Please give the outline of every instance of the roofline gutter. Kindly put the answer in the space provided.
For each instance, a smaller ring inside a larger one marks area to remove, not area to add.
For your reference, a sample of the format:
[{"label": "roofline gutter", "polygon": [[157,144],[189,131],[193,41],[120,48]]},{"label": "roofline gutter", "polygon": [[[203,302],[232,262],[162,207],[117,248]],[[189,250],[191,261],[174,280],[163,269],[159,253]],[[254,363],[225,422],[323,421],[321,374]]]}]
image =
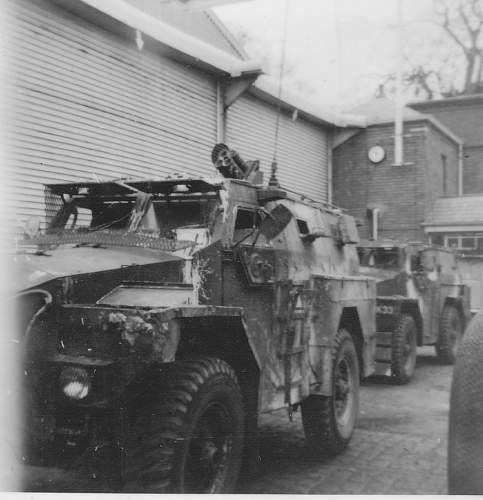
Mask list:
[{"label": "roofline gutter", "polygon": [[284,88],[280,100],[278,97],[278,85],[275,79],[267,75],[263,75],[256,81],[250,89],[250,93],[263,99],[269,101],[276,102],[280,101],[282,109],[296,110],[302,113],[308,118],[321,123],[342,128],[352,127],[361,128],[367,127],[366,118],[360,115],[339,113],[329,110],[323,109],[319,106],[315,105],[298,94]]},{"label": "roofline gutter", "polygon": [[463,194],[463,145],[461,142],[458,146],[458,196],[462,196]]},{"label": "roofline gutter", "polygon": [[415,109],[421,109],[435,107],[444,107],[448,105],[463,103],[468,103],[479,102],[483,101],[483,92],[478,94],[472,94],[449,97],[441,99],[437,99],[425,101],[417,101],[408,103],[407,106]]},{"label": "roofline gutter", "polygon": [[425,222],[421,223],[421,226],[425,227],[425,231],[428,231],[432,229],[438,229],[442,232],[443,230],[452,231],[462,231],[467,230],[469,231],[474,230],[475,227],[480,227],[483,231],[483,225],[481,221],[471,221],[473,222],[455,223],[446,223],[442,222],[442,223]]},{"label": "roofline gutter", "polygon": [[160,20],[155,18],[122,0],[52,0],[59,5],[74,12],[82,17],[89,17],[85,8],[86,6],[98,11],[139,32],[150,37],[161,44],[185,55],[215,72],[221,72],[233,77],[237,77],[247,74],[263,74],[261,62],[252,59],[241,60],[227,53]]}]

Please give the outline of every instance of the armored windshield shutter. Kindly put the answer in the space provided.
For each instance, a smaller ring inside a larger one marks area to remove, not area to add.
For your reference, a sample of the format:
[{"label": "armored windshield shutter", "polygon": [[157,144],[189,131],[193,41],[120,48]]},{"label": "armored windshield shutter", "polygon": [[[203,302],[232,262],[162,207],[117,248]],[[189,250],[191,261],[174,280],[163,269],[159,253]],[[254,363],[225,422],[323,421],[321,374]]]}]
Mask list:
[{"label": "armored windshield shutter", "polygon": [[338,225],[341,241],[343,244],[354,243],[359,243],[360,240],[354,218],[348,215],[342,214],[339,219]]}]

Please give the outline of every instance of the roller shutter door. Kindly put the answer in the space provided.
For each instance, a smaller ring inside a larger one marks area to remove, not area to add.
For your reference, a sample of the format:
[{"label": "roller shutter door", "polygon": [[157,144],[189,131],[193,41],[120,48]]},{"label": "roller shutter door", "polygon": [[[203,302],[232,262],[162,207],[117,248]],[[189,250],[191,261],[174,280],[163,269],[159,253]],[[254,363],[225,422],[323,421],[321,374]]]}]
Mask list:
[{"label": "roller shutter door", "polygon": [[[290,114],[283,112],[280,120],[277,161],[278,165],[277,177],[282,187],[296,191],[318,201],[326,202],[328,198],[328,143],[327,130],[301,117],[294,119]],[[269,177],[274,152],[276,120],[277,111],[275,105],[267,103],[258,98],[248,94],[241,97],[229,108],[227,115],[227,127],[226,140],[229,145],[235,149],[247,160],[259,159],[267,182]]]},{"label": "roller shutter door", "polygon": [[210,151],[216,141],[216,82],[203,72],[187,67],[148,50],[138,51],[133,40],[123,39],[47,2],[14,0],[14,15],[9,17],[10,41],[15,52],[9,101],[11,115],[8,160],[13,172],[10,177],[9,204],[16,220],[24,221],[31,215],[44,216],[44,195],[42,183],[126,177],[145,177],[162,176],[176,171],[197,175],[206,175],[211,166]]}]

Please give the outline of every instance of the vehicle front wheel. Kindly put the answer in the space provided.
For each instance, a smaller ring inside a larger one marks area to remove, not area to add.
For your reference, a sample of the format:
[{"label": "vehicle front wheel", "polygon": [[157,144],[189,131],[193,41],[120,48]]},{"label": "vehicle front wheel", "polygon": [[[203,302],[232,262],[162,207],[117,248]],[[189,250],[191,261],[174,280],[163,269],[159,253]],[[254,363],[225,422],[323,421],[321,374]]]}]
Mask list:
[{"label": "vehicle front wheel", "polygon": [[217,358],[206,357],[177,362],[163,375],[158,394],[149,394],[145,399],[145,406],[135,411],[140,415],[133,419],[126,455],[127,468],[126,474],[134,479],[134,483],[127,482],[127,491],[186,493],[222,493],[233,492],[239,475],[243,450],[244,416],[242,397],[235,373],[228,364]]},{"label": "vehicle front wheel", "polygon": [[463,333],[463,325],[461,317],[457,309],[453,305],[448,305],[443,308],[441,318],[439,336],[436,345],[436,353],[441,363],[448,364],[455,364],[457,352]]},{"label": "vehicle front wheel", "polygon": [[323,456],[333,456],[341,452],[348,444],[352,436],[356,423],[359,404],[359,367],[357,353],[351,335],[344,329],[340,329],[335,337],[332,350],[332,396],[311,395],[301,403],[303,425],[307,443],[314,453]]},{"label": "vehicle front wheel", "polygon": [[398,384],[407,384],[411,379],[415,372],[417,352],[417,340],[416,325],[412,316],[408,314],[404,314],[400,317],[392,336],[392,355],[391,370],[392,380]]}]

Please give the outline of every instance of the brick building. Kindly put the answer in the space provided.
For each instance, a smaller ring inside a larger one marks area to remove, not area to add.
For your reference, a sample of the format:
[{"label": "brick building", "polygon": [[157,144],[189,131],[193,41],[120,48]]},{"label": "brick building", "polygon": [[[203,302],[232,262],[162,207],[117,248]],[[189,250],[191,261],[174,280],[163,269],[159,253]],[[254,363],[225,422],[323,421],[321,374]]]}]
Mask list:
[{"label": "brick building", "polygon": [[464,196],[457,198],[439,200],[434,206],[424,223],[425,229],[433,242],[456,248],[467,255],[483,255],[483,94],[476,94],[410,104],[411,108],[431,114],[463,139],[463,186],[462,191]]},{"label": "brick building", "polygon": [[457,249],[467,253],[475,254],[483,256],[483,208],[482,197],[477,195],[465,195],[457,197],[445,197],[438,199],[423,223],[426,232],[429,236],[431,242],[435,244]]},{"label": "brick building", "polygon": [[464,140],[463,153],[463,194],[483,194],[483,94],[476,94],[431,101],[413,103],[408,106],[414,109],[432,115],[456,134]]},{"label": "brick building", "polygon": [[428,235],[430,242],[459,250],[460,258],[459,268],[464,283],[471,288],[471,308],[475,311],[483,307],[483,195],[464,195],[463,196],[442,198],[438,199],[423,224],[425,231]]},{"label": "brick building", "polygon": [[[404,127],[403,166],[394,165],[394,102],[384,98],[378,98],[354,109],[355,113],[366,117],[367,128],[341,132],[334,142],[333,159],[333,202],[346,209],[361,222],[360,233],[363,238],[371,238],[377,223],[378,237],[405,240],[427,240],[422,224],[438,198],[442,196],[458,196],[461,179],[461,166],[459,159],[461,148],[461,140],[438,120],[431,116],[406,107],[403,112]],[[379,158],[372,156],[374,146],[378,147]]]}]

